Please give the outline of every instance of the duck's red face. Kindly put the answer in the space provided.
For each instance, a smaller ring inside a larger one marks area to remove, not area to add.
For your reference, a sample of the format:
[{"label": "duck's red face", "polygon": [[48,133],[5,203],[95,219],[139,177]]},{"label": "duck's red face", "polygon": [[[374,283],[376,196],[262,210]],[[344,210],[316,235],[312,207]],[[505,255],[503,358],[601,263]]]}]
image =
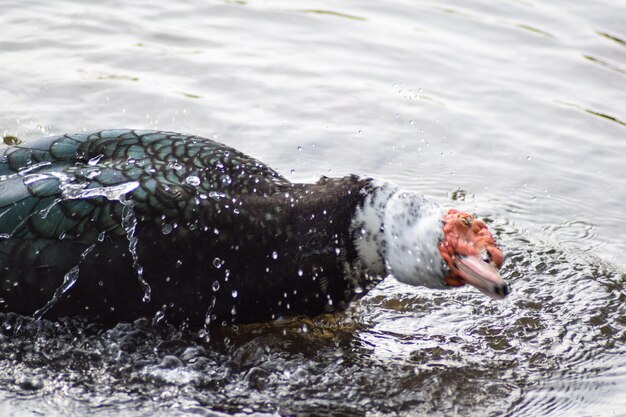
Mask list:
[{"label": "duck's red face", "polygon": [[509,293],[508,288],[498,271],[504,261],[504,255],[497,245],[486,224],[481,220],[470,214],[451,209],[444,218],[444,238],[439,247],[440,253],[449,266],[451,272],[446,279],[446,285],[455,287],[470,284],[493,298],[503,298]]}]

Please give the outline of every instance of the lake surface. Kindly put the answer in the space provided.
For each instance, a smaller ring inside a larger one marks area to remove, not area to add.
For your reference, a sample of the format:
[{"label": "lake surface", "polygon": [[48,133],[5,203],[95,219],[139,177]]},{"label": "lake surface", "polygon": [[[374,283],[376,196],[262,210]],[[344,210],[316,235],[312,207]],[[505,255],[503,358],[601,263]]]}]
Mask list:
[{"label": "lake surface", "polygon": [[507,300],[495,302],[471,289],[442,292],[407,287],[390,278],[344,314],[214,330],[209,343],[197,337],[193,329],[171,327],[146,319],[109,328],[77,320],[51,322],[10,315],[0,316],[0,416],[58,416],[309,415],[550,416],[626,416],[626,20],[626,3],[619,1],[401,1],[154,1],[150,2],[2,0],[0,12],[0,132],[26,141],[51,134],[119,127],[166,129],[215,138],[266,162],[294,181],[313,181],[321,175],[367,174],[388,179],[446,206],[472,211],[488,220],[508,258],[502,272],[513,288]]}]

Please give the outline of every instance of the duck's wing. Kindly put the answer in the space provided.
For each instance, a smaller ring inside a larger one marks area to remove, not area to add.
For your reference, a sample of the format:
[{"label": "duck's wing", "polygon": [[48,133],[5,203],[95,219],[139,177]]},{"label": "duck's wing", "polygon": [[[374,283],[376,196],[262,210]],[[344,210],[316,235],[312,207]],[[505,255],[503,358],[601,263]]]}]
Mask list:
[{"label": "duck's wing", "polygon": [[201,206],[204,218],[212,218],[230,200],[250,193],[271,195],[288,182],[274,170],[234,149],[208,139],[169,132],[122,130],[108,130],[99,132],[72,134],[46,138],[32,144],[9,147],[0,152],[0,236],[52,238],[78,236],[88,229],[101,231],[124,233],[120,228],[121,199],[128,197],[136,213],[146,219],[153,218],[157,223],[198,221],[197,211]]},{"label": "duck's wing", "polygon": [[[222,144],[203,138],[168,132],[120,130],[107,131],[63,135],[0,149],[0,291],[0,300],[19,299],[21,304],[41,307],[41,303],[49,300],[49,293],[59,286],[68,273],[88,255],[90,263],[106,261],[92,259],[95,252],[108,258],[128,256],[129,239],[138,225],[151,240],[166,233],[183,240],[192,231],[236,221],[242,201],[249,192],[258,196],[275,194],[279,188],[289,182],[262,163]],[[105,240],[118,239],[106,252],[98,250],[107,246]]]}]

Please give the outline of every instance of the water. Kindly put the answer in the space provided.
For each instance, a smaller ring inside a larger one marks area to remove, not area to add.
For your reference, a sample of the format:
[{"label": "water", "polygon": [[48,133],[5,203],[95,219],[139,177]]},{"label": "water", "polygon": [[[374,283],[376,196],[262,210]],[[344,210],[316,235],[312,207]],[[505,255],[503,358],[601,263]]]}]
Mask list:
[{"label": "water", "polygon": [[53,2],[4,0],[0,6],[0,81],[0,132],[27,141],[43,135],[115,127],[167,129],[216,138],[261,159],[293,180],[358,173],[385,177],[447,206],[470,210],[488,219],[508,257],[503,273],[514,291],[504,302],[494,302],[470,289],[444,293],[410,288],[388,279],[345,314],[212,331],[209,343],[193,329],[170,328],[150,319],[105,328],[75,319],[54,323],[4,315],[0,343],[0,415],[21,417],[37,415],[162,416],[244,414],[428,415],[626,416],[626,267],[625,254],[626,156],[626,7],[623,2],[453,1],[444,2],[410,1],[187,1],[146,3],[63,1]]}]

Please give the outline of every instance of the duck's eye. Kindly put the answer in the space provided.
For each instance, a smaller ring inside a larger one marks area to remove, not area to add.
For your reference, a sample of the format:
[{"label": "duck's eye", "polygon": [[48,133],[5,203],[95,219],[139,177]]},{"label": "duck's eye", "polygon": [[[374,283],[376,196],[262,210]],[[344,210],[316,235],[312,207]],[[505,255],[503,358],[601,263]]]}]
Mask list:
[{"label": "duck's eye", "polygon": [[481,253],[481,257],[485,263],[486,263],[490,264],[492,261],[492,256],[490,252],[486,250],[483,250]]},{"label": "duck's eye", "polygon": [[473,218],[469,217],[461,217],[461,221],[469,228],[471,229],[472,228]]}]

